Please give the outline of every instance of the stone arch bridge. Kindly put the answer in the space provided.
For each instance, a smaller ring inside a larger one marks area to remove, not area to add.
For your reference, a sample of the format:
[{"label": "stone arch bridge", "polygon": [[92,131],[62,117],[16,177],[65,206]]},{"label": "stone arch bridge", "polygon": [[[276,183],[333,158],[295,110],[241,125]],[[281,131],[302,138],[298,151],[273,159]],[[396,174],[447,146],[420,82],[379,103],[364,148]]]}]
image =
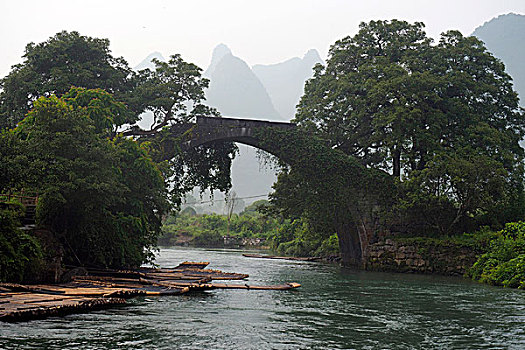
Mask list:
[{"label": "stone arch bridge", "polygon": [[[261,132],[269,128],[281,131],[292,130],[296,128],[295,123],[266,121],[260,120],[206,117],[201,116],[196,118],[196,123],[173,126],[171,132],[175,135],[183,135],[181,147],[183,151],[196,147],[214,142],[237,142],[261,149],[277,157],[282,160],[293,168],[295,164],[311,162],[315,155],[309,157],[307,151],[302,157],[307,159],[295,159],[294,150],[296,145],[292,144],[292,136],[286,133],[278,132],[279,137],[271,142],[260,139]],[[379,230],[377,214],[377,201],[372,193],[375,184],[361,183],[357,180],[350,185],[357,190],[352,191],[352,197],[344,201],[346,205],[333,213],[338,236],[341,255],[344,263],[348,265],[362,265],[367,253],[368,244],[376,238]],[[341,166],[336,166],[332,169],[327,169],[332,166],[327,163],[309,167],[311,172],[304,176],[311,178],[317,178],[320,170],[335,173],[339,171],[345,171],[356,175],[356,179],[360,179],[360,175],[365,174],[368,170],[358,164],[347,167]],[[324,153],[337,152],[325,146]],[[310,152],[320,152],[316,149]],[[342,157],[343,161],[349,157]],[[308,140],[314,140],[307,136]]]},{"label": "stone arch bridge", "polygon": [[279,154],[275,154],[276,150],[269,145],[265,145],[257,136],[257,130],[268,128],[286,130],[294,129],[297,125],[293,123],[246,119],[230,118],[223,118],[198,116],[190,137],[182,143],[183,150],[199,146],[205,144],[218,141],[225,142],[236,142],[248,145],[266,151],[279,157],[283,156]]}]

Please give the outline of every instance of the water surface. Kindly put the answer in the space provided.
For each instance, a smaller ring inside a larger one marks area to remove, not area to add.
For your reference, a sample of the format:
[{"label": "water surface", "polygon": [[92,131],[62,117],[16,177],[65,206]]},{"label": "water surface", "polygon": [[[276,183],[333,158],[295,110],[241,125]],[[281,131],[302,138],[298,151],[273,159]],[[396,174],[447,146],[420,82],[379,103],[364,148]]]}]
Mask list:
[{"label": "water surface", "polygon": [[244,258],[241,251],[170,248],[161,250],[156,262],[161,266],[172,267],[185,260],[213,262],[209,268],[250,274],[247,284],[278,284],[286,281],[302,283],[301,289],[287,291],[214,290],[178,296],[146,297],[129,300],[130,305],[88,313],[15,324],[0,324],[0,348],[9,349],[259,349],[525,349],[525,295],[523,291],[490,287],[459,278],[354,271],[327,264],[307,262]]}]

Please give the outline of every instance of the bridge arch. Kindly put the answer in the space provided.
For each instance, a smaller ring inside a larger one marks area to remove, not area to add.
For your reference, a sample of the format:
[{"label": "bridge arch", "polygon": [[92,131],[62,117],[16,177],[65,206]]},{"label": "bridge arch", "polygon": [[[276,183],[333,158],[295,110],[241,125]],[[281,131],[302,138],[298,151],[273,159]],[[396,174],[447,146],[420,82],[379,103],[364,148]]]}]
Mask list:
[{"label": "bridge arch", "polygon": [[[196,123],[188,126],[189,130],[183,134],[181,149],[186,150],[213,142],[237,142],[261,149],[277,157],[294,168],[307,169],[303,175],[305,178],[312,179],[311,183],[321,187],[326,176],[336,176],[342,173],[352,174],[350,181],[346,176],[345,185],[349,187],[352,198],[346,198],[343,205],[332,213],[339,241],[341,255],[345,264],[350,265],[362,265],[367,253],[368,244],[380,233],[379,220],[377,216],[379,204],[378,193],[383,196],[387,191],[372,180],[371,170],[364,167],[356,160],[332,149],[318,140],[314,141],[312,137],[305,134],[285,132],[296,128],[296,124],[290,123],[243,119],[207,117],[197,117]],[[312,158],[320,152],[327,155],[326,159],[319,164],[312,164]],[[274,141],[270,142],[260,135],[267,135],[270,129]],[[295,152],[299,144],[303,144],[304,148],[300,156]],[[332,192],[333,196],[341,195]]]},{"label": "bridge arch", "polygon": [[191,132],[189,137],[183,141],[182,145],[183,149],[190,149],[205,144],[218,141],[225,142],[236,142],[254,147],[265,151],[286,161],[285,155],[279,154],[278,149],[268,144],[261,141],[256,131],[268,128],[284,130],[290,130],[296,128],[296,124],[293,123],[231,118],[222,118],[197,116],[194,128]]}]

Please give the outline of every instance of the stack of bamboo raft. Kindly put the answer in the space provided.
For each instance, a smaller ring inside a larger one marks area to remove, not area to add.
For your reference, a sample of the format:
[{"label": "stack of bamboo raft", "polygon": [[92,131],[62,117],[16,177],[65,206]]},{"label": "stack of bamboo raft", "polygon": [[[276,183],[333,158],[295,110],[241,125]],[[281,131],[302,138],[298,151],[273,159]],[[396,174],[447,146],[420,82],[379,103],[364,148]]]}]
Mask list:
[{"label": "stack of bamboo raft", "polygon": [[300,287],[299,283],[289,283],[281,285],[267,286],[250,286],[246,284],[230,284],[212,282],[216,280],[242,280],[248,278],[247,274],[227,273],[216,270],[206,269],[208,262],[184,262],[176,267],[156,269],[150,268],[143,268],[131,271],[109,270],[89,270],[89,274],[85,276],[75,276],[71,282],[63,284],[43,285],[24,285],[4,283],[0,283],[0,321],[21,321],[52,316],[56,316],[125,304],[125,299],[141,295],[174,295],[186,293],[193,290],[222,289],[284,290]]}]

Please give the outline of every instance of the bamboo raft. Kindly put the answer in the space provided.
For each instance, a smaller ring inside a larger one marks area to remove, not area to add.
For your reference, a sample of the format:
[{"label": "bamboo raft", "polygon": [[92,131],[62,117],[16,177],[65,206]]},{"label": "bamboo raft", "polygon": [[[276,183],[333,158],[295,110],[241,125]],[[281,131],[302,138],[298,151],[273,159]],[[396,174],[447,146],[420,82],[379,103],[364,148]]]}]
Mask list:
[{"label": "bamboo raft", "polygon": [[184,262],[173,268],[141,268],[133,271],[117,270],[88,270],[89,274],[85,276],[74,276],[71,282],[60,284],[24,285],[8,283],[0,283],[0,321],[15,322],[69,314],[117,306],[126,304],[126,299],[142,295],[154,296],[163,295],[178,295],[197,290],[228,289],[263,290],[286,290],[300,287],[299,283],[288,283],[280,285],[261,286],[244,284],[222,283],[212,282],[216,280],[243,280],[247,278],[248,274],[228,273],[217,270],[207,269],[209,262]]}]

